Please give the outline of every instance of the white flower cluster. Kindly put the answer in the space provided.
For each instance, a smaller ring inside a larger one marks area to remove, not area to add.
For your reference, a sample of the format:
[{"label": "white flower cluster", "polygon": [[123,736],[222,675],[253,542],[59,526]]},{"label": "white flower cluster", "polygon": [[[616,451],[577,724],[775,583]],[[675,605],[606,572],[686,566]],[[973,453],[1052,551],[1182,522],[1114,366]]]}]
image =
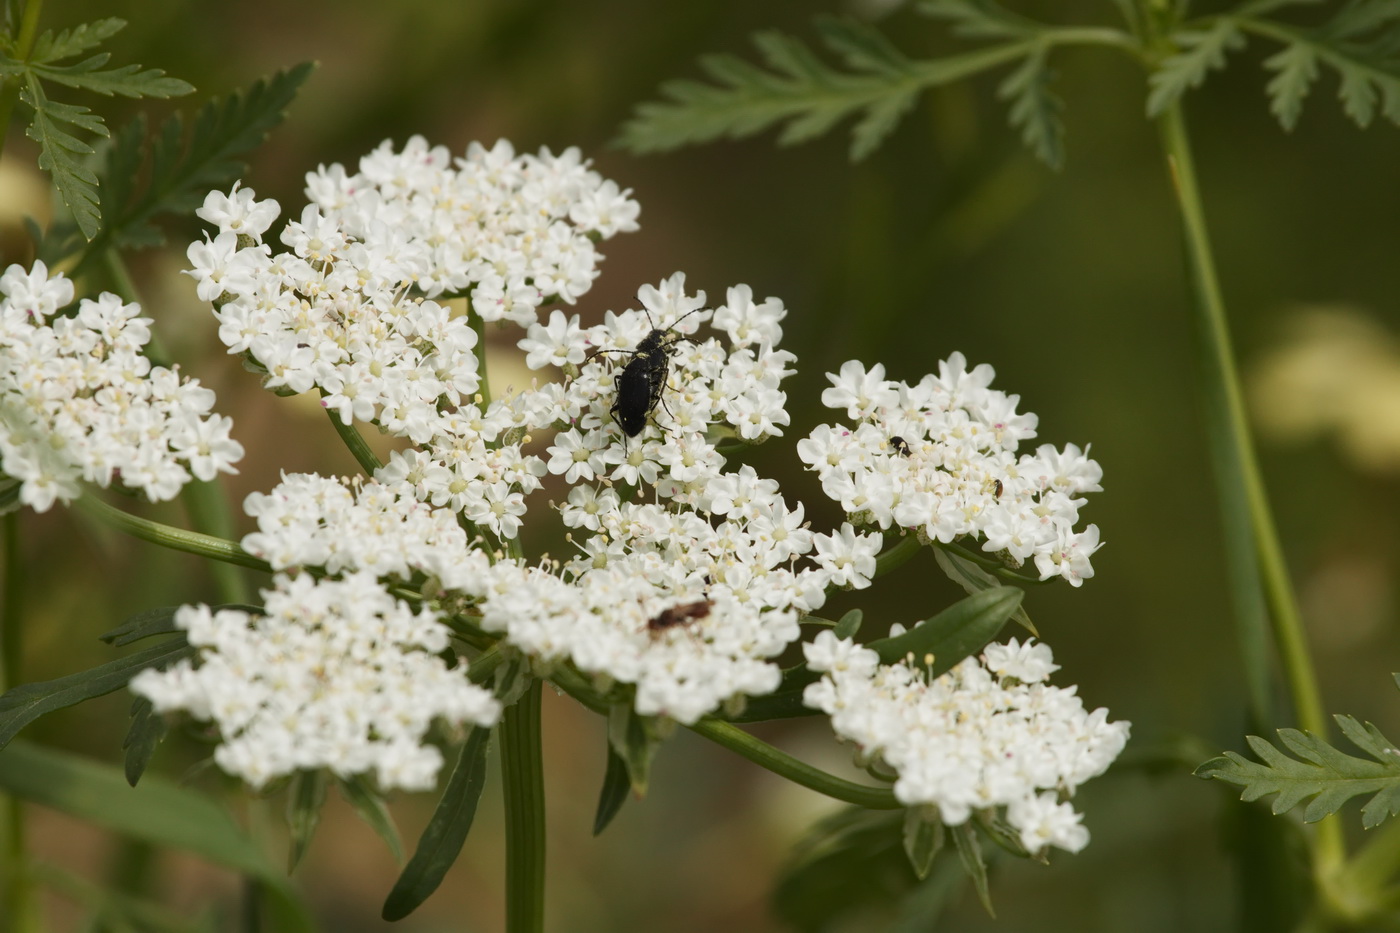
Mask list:
[{"label": "white flower cluster", "polygon": [[317,387],[343,422],[366,421],[421,444],[433,436],[438,409],[454,410],[478,389],[475,330],[433,297],[471,292],[473,309],[482,319],[534,323],[538,306],[550,298],[572,302],[590,287],[600,259],[592,240],[636,228],[637,202],[590,169],[577,150],[517,156],[504,140],[489,150],[475,144],[455,163],[448,152],[415,136],[399,153],[387,142],[363,159],[353,176],[337,164],[307,175],[309,204],[279,235],[288,252],[275,253],[261,239],[280,211],[275,201],[256,201],[250,188],[210,194],[197,214],[219,228],[216,235],[187,251],[200,298],[215,303],[221,340],[235,353],[245,354],[267,373],[266,387],[295,394]]},{"label": "white flower cluster", "polygon": [[264,591],[265,613],[256,617],[239,610],[212,611],[206,606],[182,606],[175,618],[199,653],[198,665],[185,659],[164,671],[144,670],[130,681],[132,691],[149,699],[158,712],[185,710],[198,719],[216,722],[222,738],[214,757],[221,768],[255,788],[297,771],[326,768],[342,778],[373,771],[381,789],[430,790],[443,761],[440,751],[422,741],[433,720],[490,727],[500,715],[500,705],[489,692],[467,681],[465,665],[450,670],[437,654],[447,648],[449,632],[427,609],[416,613],[389,595],[371,573],[355,573],[338,580],[314,581],[309,575],[275,577],[273,589]]},{"label": "white flower cluster", "polygon": [[[313,475],[291,475],[269,493],[249,495],[244,509],[258,520],[258,530],[243,538],[244,548],[280,568],[322,566],[332,573],[365,573],[408,580],[418,574],[430,576],[441,590],[477,605],[482,626],[546,667],[567,659],[607,687],[616,682],[634,684],[637,712],[692,723],[708,712],[776,689],[781,672],[772,659],[799,637],[798,614],[821,607],[828,585],[868,586],[880,540],[879,535],[856,535],[847,524],[838,535],[814,534],[804,527],[802,508],[788,510],[772,480],[763,480],[748,466],[708,484],[695,509],[621,502],[615,490],[576,486],[564,520],[596,532],[581,544],[581,554],[564,565],[534,566],[503,559],[492,566],[482,549],[470,547],[450,510],[426,507],[404,491],[373,482],[352,485]],[[793,563],[804,556],[816,565],[795,570]]]},{"label": "white flower cluster", "polygon": [[1020,397],[989,388],[995,372],[986,363],[968,371],[964,357],[956,352],[915,386],[885,379],[882,364],[867,370],[858,361],[847,362],[822,396],[823,403],[858,421],[857,427],[821,425],[797,445],[799,456],[818,476],[827,495],[840,503],[855,523],[911,529],[928,539],[947,544],[962,537],[981,538],[983,551],[998,553],[1016,568],[1032,558],[1042,579],[1058,575],[1077,587],[1094,572],[1089,557],[1100,547],[1098,526],[1076,530],[1083,494],[1101,490],[1102,469],[1074,444],[1060,450],[1044,444],[1032,454],[1016,454],[1020,441],[1035,437],[1036,416],[1015,411]]},{"label": "white flower cluster", "polygon": [[914,663],[880,664],[877,653],[826,631],[804,647],[809,668],[827,673],[804,692],[804,703],[830,714],[836,734],[857,744],[865,761],[881,761],[898,772],[893,793],[903,805],[937,807],[938,818],[947,825],[963,824],[974,812],[1004,807],[1007,821],[1018,833],[1025,850],[1035,853],[1050,845],[1077,853],[1090,839],[1074,807],[1061,800],[1084,782],[1104,772],[1123,749],[1129,734],[1128,722],[1108,722],[1106,709],[1087,713],[1074,688],[1056,688],[1045,682],[1056,666],[1048,646],[1031,642],[988,645],[980,659],[967,658],[951,671],[931,681]]},{"label": "white flower cluster", "polygon": [[61,274],[51,275],[40,261],[30,271],[13,264],[0,277],[0,470],[21,483],[19,501],[42,513],[57,501],[70,502],[81,494],[80,481],[139,490],[154,501],[173,499],[190,479],[211,480],[220,472],[237,472],[232,465],[243,457],[243,446],[230,438],[231,418],[211,414],[215,393],[172,369],[152,366],[142,350],[150,340],[149,319],[140,317],[140,308],[108,293],[80,302],[75,314],[59,313],[75,297],[72,283]]}]

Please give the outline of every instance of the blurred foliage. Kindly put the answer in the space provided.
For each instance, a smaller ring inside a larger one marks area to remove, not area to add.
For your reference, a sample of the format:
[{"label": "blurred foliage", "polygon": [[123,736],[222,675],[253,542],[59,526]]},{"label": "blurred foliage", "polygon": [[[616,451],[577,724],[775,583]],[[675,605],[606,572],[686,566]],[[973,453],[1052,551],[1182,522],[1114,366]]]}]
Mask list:
[{"label": "blurred foliage", "polygon": [[[299,213],[303,172],[320,163],[351,163],[383,139],[419,134],[455,149],[505,136],[522,149],[576,145],[641,200],[643,232],[609,242],[602,277],[577,308],[588,324],[677,268],[713,296],[738,281],[786,302],[785,343],[800,359],[789,389],[795,439],[829,418],[817,401],[827,373],[849,358],[885,363],[892,378],[915,380],[955,349],[998,368],[997,387],[1020,394],[1048,442],[1092,442],[1107,489],[1087,507],[1107,543],[1086,586],[1032,588],[1025,605],[1087,703],[1134,722],[1133,748],[1150,749],[1188,733],[1215,748],[1238,748],[1247,729],[1209,473],[1191,373],[1195,356],[1177,230],[1140,71],[1116,53],[1073,49],[1055,57],[1068,145],[1062,172],[1047,171],[1024,151],[997,98],[999,76],[934,89],[919,99],[879,150],[854,167],[838,135],[782,151],[763,138],[639,158],[607,148],[636,106],[672,78],[702,78],[694,63],[704,53],[748,56],[756,30],[810,35],[810,2],[663,4],[518,0],[222,4],[109,0],[48,6],[46,29],[116,14],[132,24],[108,43],[116,61],[139,61],[195,85],[199,103],[306,60],[321,64],[267,145],[249,154],[245,184]],[[555,930],[783,930],[772,901],[781,867],[812,818],[837,808],[689,735],[678,735],[656,756],[648,799],[625,806],[602,837],[590,833],[605,766],[603,722],[572,704],[545,699],[551,926]],[[1400,218],[1400,135],[1386,123],[1360,132],[1337,107],[1306,107],[1281,131],[1257,76],[1271,50],[1251,45],[1231,53],[1257,66],[1216,73],[1186,100],[1239,353],[1246,365],[1278,340],[1283,312],[1302,301],[1367,308],[1385,333],[1399,332],[1394,273]],[[1086,787],[1077,802],[1095,839],[1085,852],[1042,866],[1005,858],[990,867],[999,920],[989,919],[970,889],[929,888],[949,930],[1212,931],[1235,929],[1252,900],[1226,858],[1218,819],[1238,808],[1233,788],[1192,780],[1187,765],[1152,776],[1124,769]],[[1400,730],[1393,693],[1400,492],[1394,474],[1362,473],[1328,447],[1264,448],[1266,475],[1310,625],[1329,709],[1357,711],[1390,735]],[[129,543],[71,512],[24,516],[30,680],[47,680],[113,660],[96,636],[151,605],[215,600],[208,572],[195,559]],[[136,283],[172,357],[216,390],[250,456],[229,486],[234,498],[275,485],[280,470],[355,470],[318,407],[271,398],[224,355],[181,267],[196,221],[165,221],[171,247],[134,256]],[[324,928],[344,931],[389,930],[378,913],[398,868],[376,835],[334,799],[297,873]],[[46,861],[93,879],[146,863],[131,881],[185,914],[235,915],[231,878],[188,858],[159,852],[139,862],[98,830],[38,812],[32,845]],[[494,930],[502,924],[499,780],[493,763],[474,832],[439,890],[395,931]],[[924,617],[962,596],[923,556],[864,595],[841,597],[827,615],[860,605],[869,630]],[[130,701],[123,693],[41,720],[24,737],[118,763]],[[29,172],[38,152],[14,125],[0,167],[0,262],[28,261],[16,211],[45,211]],[[805,503],[816,526],[840,520],[787,444],[769,443],[748,458]],[[831,769],[847,757],[818,721],[757,728],[762,736]],[[899,7],[882,24],[906,54],[941,54],[941,26]],[[1015,8],[1058,23],[1102,20],[1106,3],[1028,0]],[[197,735],[169,736],[151,766],[169,776],[206,754]],[[418,839],[432,802],[404,798],[394,804],[405,842]],[[177,104],[117,101],[105,112],[116,127],[144,108],[157,123]],[[78,913],[56,900],[46,904],[55,930],[72,929]],[[884,860],[850,868],[879,886]],[[866,15],[876,4],[832,5],[821,12]],[[148,513],[180,525],[175,505]],[[74,585],[72,565],[101,568]],[[532,554],[563,544],[526,541]]]}]

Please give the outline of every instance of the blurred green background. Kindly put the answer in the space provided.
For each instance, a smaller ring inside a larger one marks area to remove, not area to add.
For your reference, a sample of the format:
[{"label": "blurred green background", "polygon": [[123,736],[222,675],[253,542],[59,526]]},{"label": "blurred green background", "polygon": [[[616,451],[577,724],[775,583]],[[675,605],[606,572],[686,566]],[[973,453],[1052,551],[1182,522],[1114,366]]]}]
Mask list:
[{"label": "blurred green background", "polygon": [[[713,51],[752,55],[749,34],[773,26],[814,41],[811,13],[851,11],[835,3],[470,2],[215,3],[110,1],[49,5],[47,28],[118,14],[133,24],[111,44],[116,60],[163,68],[215,96],[305,59],[321,63],[283,125],[254,157],[244,183],[299,213],[303,173],[321,163],[353,163],[381,141],[419,134],[459,152],[472,140],[511,139],[519,150],[576,145],[642,202],[641,231],[605,243],[602,277],[576,308],[588,324],[677,269],[718,303],[736,282],[786,302],[785,343],[800,359],[788,390],[794,441],[830,417],[817,403],[827,373],[849,358],[884,363],[893,378],[915,381],[954,350],[997,368],[997,385],[1040,416],[1040,442],[1092,444],[1106,487],[1083,512],[1106,540],[1087,585],[1034,588],[1025,604],[1086,703],[1133,722],[1132,752],[1143,758],[1188,736],[1209,753],[1244,748],[1244,699],[1204,435],[1178,231],[1154,128],[1143,118],[1143,74],[1124,57],[1092,50],[1056,56],[1070,152],[1063,172],[1047,171],[1020,148],[989,79],[928,94],[872,159],[850,166],[845,128],[809,146],[777,150],[770,136],[639,158],[609,147],[624,119],[667,78],[697,76],[696,57]],[[1400,399],[1395,289],[1400,282],[1400,135],[1388,124],[1360,132],[1341,115],[1324,78],[1291,135],[1268,115],[1257,47],[1188,98],[1187,108],[1240,359],[1253,387],[1264,467],[1321,672],[1327,705],[1400,735],[1394,683]],[[685,733],[662,749],[649,798],[630,802],[602,838],[589,837],[605,749],[599,721],[553,695],[545,706],[551,931],[783,930],[769,903],[774,881],[806,823],[833,806]],[[997,921],[965,890],[942,930],[1213,931],[1240,927],[1239,876],[1221,841],[1244,806],[1179,763],[1155,775],[1131,767],[1089,783],[1077,798],[1094,841],[1080,856],[1057,855],[1051,865],[997,863],[992,885]],[[139,608],[215,599],[199,562],[121,539],[68,512],[24,516],[30,680],[76,671],[110,659],[95,637]],[[351,471],[355,466],[316,407],[272,398],[224,352],[181,267],[197,223],[170,227],[172,248],[131,258],[147,311],[183,368],[214,388],[249,456],[228,486],[234,498],[275,485],[281,470]],[[379,908],[396,872],[383,844],[340,803],[333,804],[297,877],[328,930],[380,931]],[[430,902],[395,930],[499,930],[504,886],[498,786],[493,786],[460,861]],[[177,911],[236,915],[237,879],[176,853],[152,854],[143,881]],[[961,595],[923,558],[855,599],[872,626],[926,617]],[[31,844],[43,858],[100,879],[134,855],[116,839],[36,809]],[[124,693],[41,720],[27,736],[117,763],[128,698]],[[5,261],[25,261],[13,214],[29,207],[33,150],[13,126],[0,171]],[[841,520],[786,443],[770,442],[751,458],[824,528]],[[848,757],[819,720],[759,732],[815,763],[838,769]],[[903,9],[886,18],[887,31],[910,56],[943,47],[939,26]],[[1111,3],[1040,1],[1015,8],[1057,23],[1112,21]],[[407,843],[415,841],[432,800],[394,802]],[[155,768],[178,775],[199,749],[174,740],[157,752]],[[80,912],[57,897],[46,902],[54,930],[77,929]],[[83,100],[122,124],[129,103]],[[881,930],[871,916],[832,929]],[[183,524],[178,505],[149,513]]]}]

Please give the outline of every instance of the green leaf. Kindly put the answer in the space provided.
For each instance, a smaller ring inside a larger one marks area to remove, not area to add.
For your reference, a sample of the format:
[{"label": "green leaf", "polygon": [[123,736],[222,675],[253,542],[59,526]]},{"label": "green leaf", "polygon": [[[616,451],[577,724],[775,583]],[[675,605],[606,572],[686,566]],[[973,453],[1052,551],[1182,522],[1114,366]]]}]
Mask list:
[{"label": "green leaf", "polygon": [[846,117],[863,114],[854,129],[850,158],[856,161],[873,151],[912,105],[922,85],[914,75],[914,65],[873,28],[858,22],[825,18],[817,26],[826,44],[841,58],[849,71],[840,71],[822,61],[805,43],[779,32],[760,32],[753,37],[765,67],[759,67],[732,55],[712,55],[701,59],[701,66],[713,83],[685,80],[671,81],[660,88],[665,101],[640,104],[617,142],[635,153],[662,151],[721,138],[741,139],[778,124],[785,124],[777,142],[788,146],[821,136]]},{"label": "green leaf", "polygon": [[[890,910],[916,882],[902,847],[903,814],[899,811],[871,811],[849,806],[815,823],[795,849],[792,859],[779,876],[773,896],[775,910],[785,923],[801,931],[826,931],[838,928],[880,929],[869,922],[868,915]],[[849,916],[859,917],[867,922],[859,927],[841,924]]]},{"label": "green leaf", "polygon": [[1047,65],[1048,47],[1042,45],[1000,84],[998,96],[1011,102],[1009,117],[1012,127],[1020,129],[1023,143],[1043,162],[1055,169],[1061,168],[1064,160],[1064,132],[1060,114],[1064,103],[1048,89],[1053,75]]},{"label": "green leaf", "polygon": [[101,119],[83,107],[61,104],[48,100],[33,74],[20,94],[22,100],[34,110],[34,118],[26,134],[40,144],[39,167],[51,174],[55,190],[72,215],[83,236],[90,240],[96,235],[100,225],[98,205],[97,176],[78,159],[94,152],[92,147],[61,128],[58,124],[65,123],[104,136],[109,135]]},{"label": "green leaf", "polygon": [[997,587],[967,597],[898,636],[874,641],[867,646],[878,653],[883,664],[896,663],[911,656],[928,670],[930,679],[946,673],[966,658],[978,652],[997,634],[1019,606],[1024,594],[1016,587]]},{"label": "green leaf", "polygon": [[137,788],[129,787],[120,771],[77,756],[46,749],[18,739],[0,754],[0,790],[129,837],[161,846],[185,850],[259,880],[273,897],[268,904],[276,914],[270,928],[295,933],[313,933],[312,920],[278,868],[271,864],[259,847],[235,825],[225,810],[209,798],[152,774]]},{"label": "green leaf", "polygon": [[196,650],[189,646],[182,636],[93,669],[49,681],[21,685],[0,696],[0,749],[9,743],[21,729],[43,715],[123,688],[137,672],[149,668],[161,669],[184,658],[193,656]]},{"label": "green leaf", "polygon": [[1276,73],[1267,86],[1271,102],[1270,108],[1285,129],[1291,130],[1295,127],[1301,111],[1302,104],[1318,75],[1317,55],[1313,49],[1300,43],[1288,46],[1282,51],[1266,60],[1264,65]]},{"label": "green leaf", "polygon": [[168,731],[165,717],[156,713],[150,701],[144,697],[137,697],[133,702],[130,714],[131,723],[122,746],[125,753],[124,774],[130,786],[135,787],[145,770],[156,747]]},{"label": "green leaf", "polygon": [[1280,743],[1298,758],[1292,758],[1261,737],[1247,736],[1247,741],[1261,762],[1253,762],[1232,751],[1202,764],[1194,772],[1200,778],[1222,780],[1242,787],[1241,800],[1253,801],[1275,793],[1271,811],[1279,815],[1312,798],[1303,815],[1305,822],[1315,822],[1333,813],[1354,796],[1366,794],[1374,795],[1362,808],[1363,826],[1369,830],[1400,811],[1400,752],[1371,724],[1362,725],[1350,716],[1336,716],[1336,720],[1346,736],[1374,761],[1347,755],[1312,734],[1292,729],[1277,730]]},{"label": "green leaf", "polygon": [[923,0],[915,8],[929,17],[952,22],[954,35],[972,38],[1017,38],[1032,35],[1045,29],[1043,25],[1013,13],[991,0]]},{"label": "green leaf", "polygon": [[1164,59],[1149,78],[1150,90],[1147,103],[1148,116],[1158,116],[1190,89],[1199,87],[1205,80],[1210,70],[1224,67],[1227,53],[1244,45],[1244,36],[1235,20],[1228,17],[1219,17],[1206,29],[1183,29],[1170,37],[1180,51]]},{"label": "green leaf", "polygon": [[60,66],[33,64],[30,70],[41,78],[73,88],[92,91],[107,96],[118,95],[131,98],[167,98],[189,94],[195,90],[194,86],[180,79],[170,77],[161,69],[143,69],[138,65],[129,65],[107,70],[98,70],[110,60],[109,53],[100,53],[74,65]]},{"label": "green leaf", "polygon": [[286,816],[289,832],[289,850],[287,872],[291,874],[307,850],[320,820],[321,812],[326,800],[328,780],[325,771],[318,769],[311,771],[297,771],[293,777],[287,799]]},{"label": "green leaf", "polygon": [[404,860],[401,839],[393,818],[382,796],[370,784],[365,775],[355,775],[349,778],[337,778],[337,784],[343,797],[347,800],[360,818],[374,830],[386,844],[397,864],[402,865]]},{"label": "green leaf", "polygon": [[816,715],[819,711],[806,706],[802,699],[806,687],[820,679],[821,675],[809,669],[802,663],[784,671],[778,688],[773,693],[762,696],[749,698],[739,713],[720,717],[729,722],[740,723],[757,722]]},{"label": "green leaf", "polygon": [[113,17],[98,20],[59,32],[56,37],[51,31],[45,31],[36,41],[28,60],[32,63],[48,63],[76,55],[93,48],[120,32],[127,24],[123,19]]},{"label": "green leaf", "polygon": [[833,627],[833,633],[837,638],[846,639],[851,639],[855,637],[862,623],[864,613],[859,609],[852,609],[842,616]]},{"label": "green leaf", "polygon": [[434,892],[457,857],[468,833],[485,783],[486,761],[490,738],[490,729],[474,728],[464,744],[445,791],[420,839],[414,854],[389,893],[382,910],[382,918],[392,922],[406,917]]},{"label": "green leaf", "polygon": [[1237,18],[1242,28],[1283,44],[1284,49],[1264,62],[1274,75],[1267,86],[1272,110],[1287,130],[1296,125],[1303,102],[1323,65],[1335,71],[1339,79],[1339,97],[1348,116],[1363,128],[1373,120],[1378,110],[1389,121],[1400,124],[1400,6],[1389,0],[1353,0],[1342,5],[1332,17],[1317,28],[1307,29],[1258,18],[1262,11],[1251,5],[1246,16]]},{"label": "green leaf", "polygon": [[[182,631],[174,621],[174,616],[180,607],[170,606],[144,610],[129,617],[118,627],[98,636],[99,640],[115,647],[123,647],[148,637]],[[242,611],[255,615],[263,615],[263,607],[246,604],[229,603],[211,606],[211,612],[216,613],[225,609]]]},{"label": "green leaf", "polygon": [[943,824],[935,818],[926,818],[920,808],[912,808],[905,811],[903,838],[904,851],[917,878],[922,881],[927,878],[932,867],[934,859],[943,846],[945,833]]},{"label": "green leaf", "polygon": [[593,826],[593,835],[597,836],[610,824],[625,802],[631,789],[631,782],[625,761],[608,744],[605,776],[599,798]]},{"label": "green leaf", "polygon": [[629,700],[612,704],[609,710],[608,721],[608,738],[610,747],[622,760],[626,768],[631,788],[638,798],[644,797],[647,791],[651,764],[662,741],[655,718],[638,715]]},{"label": "green leaf", "polygon": [[[284,118],[284,113],[315,66],[305,62],[221,99],[211,100],[201,108],[186,139],[185,118],[177,112],[162,124],[152,139],[147,140],[147,125],[143,117],[122,128],[107,155],[101,204],[104,229],[88,247],[83,262],[107,248],[147,247],[164,243],[163,234],[152,222],[161,215],[191,213],[211,190],[224,188],[248,169],[238,157],[258,146]],[[136,178],[150,179],[144,187],[137,186]]]},{"label": "green leaf", "polygon": [[[936,545],[932,550],[936,561],[947,577],[970,594],[974,594],[1003,585],[1001,581],[975,562],[960,554],[955,550]],[[1018,607],[1012,617],[1033,635],[1039,634],[1024,608]]]},{"label": "green leaf", "polygon": [[948,832],[953,838],[960,858],[967,875],[972,881],[984,908],[990,916],[995,917],[989,891],[986,866],[974,824],[970,820],[960,825],[948,828]]}]

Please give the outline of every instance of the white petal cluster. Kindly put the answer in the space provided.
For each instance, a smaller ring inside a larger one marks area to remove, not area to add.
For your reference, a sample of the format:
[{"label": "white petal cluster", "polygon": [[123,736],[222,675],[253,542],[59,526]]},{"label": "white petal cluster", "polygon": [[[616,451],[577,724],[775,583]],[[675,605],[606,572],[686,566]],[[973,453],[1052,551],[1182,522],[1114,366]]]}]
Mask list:
[{"label": "white petal cluster", "polygon": [[241,543],[246,552],[269,562],[275,571],[322,567],[329,575],[365,571],[376,577],[409,581],[419,574],[433,578],[442,589],[477,591],[491,561],[479,548],[473,548],[452,511],[432,508],[413,497],[374,481],[345,480],[310,474],[289,474],[269,493],[253,493],[245,498],[244,512],[257,521],[257,531],[245,535]]},{"label": "white petal cluster", "polygon": [[51,275],[40,261],[30,271],[13,264],[0,277],[0,470],[21,483],[19,501],[42,512],[58,501],[70,502],[81,494],[80,481],[138,490],[154,501],[172,499],[191,479],[211,480],[220,472],[236,472],[233,466],[243,455],[243,447],[230,437],[232,419],[211,413],[215,393],[172,369],[152,366],[142,350],[150,340],[149,319],[140,316],[140,308],[106,292],[95,300],[82,299],[74,313],[60,313],[74,298],[73,284],[61,274]]},{"label": "white petal cluster", "polygon": [[1015,568],[1032,559],[1042,579],[1059,575],[1076,587],[1094,574],[1090,556],[1100,547],[1098,527],[1076,528],[1084,494],[1101,491],[1102,468],[1072,443],[1062,450],[1044,444],[1031,453],[1016,453],[1021,441],[1035,437],[1036,415],[1016,412],[1019,397],[990,388],[995,371],[985,363],[969,371],[961,353],[955,353],[915,386],[886,379],[882,364],[868,369],[855,360],[845,364],[821,397],[825,406],[845,410],[856,426],[821,425],[797,445],[799,456],[818,476],[827,495],[840,503],[855,523],[912,529],[927,539],[947,544],[963,537],[981,541],[982,550],[998,554]]},{"label": "white petal cluster", "polygon": [[468,682],[464,665],[450,670],[437,654],[447,648],[449,631],[427,609],[416,613],[389,595],[371,573],[356,573],[339,580],[313,581],[308,575],[275,577],[273,589],[264,591],[265,614],[256,616],[237,610],[212,611],[206,606],[182,606],[175,619],[198,651],[198,661],[182,660],[165,671],[145,670],[132,679],[130,688],[161,712],[180,710],[217,725],[222,740],[214,755],[220,767],[256,788],[297,771],[325,768],[342,777],[373,772],[381,788],[431,789],[443,761],[440,751],[423,740],[434,719],[457,725],[493,726],[500,713],[499,703],[485,690]]},{"label": "white petal cluster", "polygon": [[535,322],[537,307],[548,299],[572,302],[591,287],[600,258],[593,240],[636,228],[637,202],[591,170],[576,149],[518,156],[504,140],[489,150],[475,144],[459,159],[415,136],[399,153],[387,142],[363,159],[353,176],[338,164],[307,175],[309,204],[279,234],[286,251],[276,252],[262,238],[280,211],[275,201],[256,201],[250,188],[210,194],[198,214],[219,230],[187,250],[200,299],[214,303],[221,341],[266,372],[265,386],[291,395],[319,387],[325,404],[345,422],[366,421],[421,444],[433,437],[437,410],[453,410],[471,399],[478,387],[477,337],[468,320],[433,298],[470,293],[473,311],[487,321],[507,319],[522,325]]},{"label": "white petal cluster", "polygon": [[1044,682],[1056,668],[1048,645],[1031,643],[988,646],[981,659],[968,658],[951,671],[931,681],[913,662],[882,665],[876,652],[825,631],[804,648],[809,668],[827,673],[806,690],[803,702],[830,715],[836,734],[857,744],[864,761],[880,760],[898,773],[893,793],[904,805],[937,807],[939,820],[951,826],[963,823],[976,811],[1002,808],[1026,849],[1034,853],[1052,845],[1076,853],[1090,841],[1079,814],[1065,800],[1084,782],[1104,772],[1122,750],[1130,733],[1127,721],[1108,722],[1105,708],[1087,713],[1074,688],[1056,688]]}]

